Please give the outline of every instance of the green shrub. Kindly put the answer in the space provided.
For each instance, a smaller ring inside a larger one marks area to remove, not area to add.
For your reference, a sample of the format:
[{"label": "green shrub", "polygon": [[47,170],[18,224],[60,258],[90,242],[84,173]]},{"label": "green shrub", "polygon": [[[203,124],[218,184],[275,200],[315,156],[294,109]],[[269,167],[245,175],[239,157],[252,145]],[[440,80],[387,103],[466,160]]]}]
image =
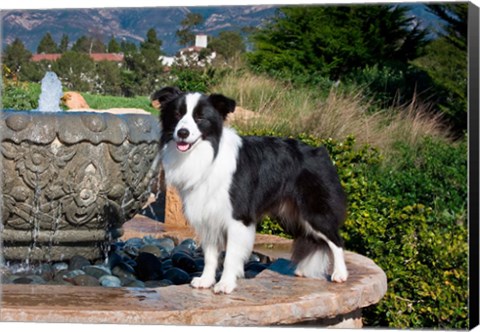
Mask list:
[{"label": "green shrub", "polygon": [[[455,219],[466,209],[466,147],[464,143],[453,145],[427,138],[416,154],[405,147],[399,151],[398,165],[402,170],[389,171],[380,152],[368,146],[357,147],[352,136],[341,142],[330,139],[322,140],[304,134],[295,137],[312,146],[324,145],[329,151],[349,199],[349,214],[341,233],[345,241],[346,248],[371,258],[385,271],[388,281],[388,289],[384,298],[377,305],[364,309],[364,323],[368,326],[379,326],[401,328],[429,327],[434,328],[468,328],[467,241],[467,226]],[[266,219],[266,232],[282,235],[283,230],[277,228],[272,220]],[[271,135],[275,133],[258,131],[250,134]],[[451,167],[456,169],[453,173],[446,173]],[[422,159],[422,168],[418,166]]]},{"label": "green shrub", "polygon": [[38,108],[38,101],[41,89],[40,84],[20,82],[4,79],[2,81],[2,88],[1,95],[2,105],[3,109],[26,110],[30,110]]},{"label": "green shrub", "polygon": [[417,147],[413,147],[403,142],[397,142],[394,147],[394,152],[389,165],[372,170],[382,184],[382,191],[387,196],[394,197],[403,201],[407,204],[419,203],[436,207],[440,211],[446,210],[450,213],[458,214],[466,211],[467,185],[467,139],[452,144],[448,144],[437,139],[426,137]]},{"label": "green shrub", "polygon": [[177,86],[180,90],[185,91],[207,92],[211,86],[215,83],[216,77],[216,71],[212,68],[193,67],[183,66],[174,66],[169,74],[171,74],[172,79],[167,80],[166,84],[171,85]]}]

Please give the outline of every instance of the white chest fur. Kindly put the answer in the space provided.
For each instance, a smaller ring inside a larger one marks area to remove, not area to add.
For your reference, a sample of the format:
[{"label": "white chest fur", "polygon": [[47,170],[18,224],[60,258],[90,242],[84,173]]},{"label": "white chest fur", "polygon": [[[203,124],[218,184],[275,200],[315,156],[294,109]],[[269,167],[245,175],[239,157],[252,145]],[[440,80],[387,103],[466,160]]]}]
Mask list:
[{"label": "white chest fur", "polygon": [[193,149],[185,154],[176,150],[175,143],[171,142],[166,145],[163,151],[163,164],[167,183],[177,188],[184,204],[184,211],[185,215],[198,234],[202,239],[209,238],[222,238],[221,234],[225,231],[227,224],[232,221],[232,206],[230,202],[229,191],[233,175],[237,166],[237,155],[242,143],[240,138],[233,129],[224,128],[217,155],[214,159],[214,149],[208,141],[202,141]]}]

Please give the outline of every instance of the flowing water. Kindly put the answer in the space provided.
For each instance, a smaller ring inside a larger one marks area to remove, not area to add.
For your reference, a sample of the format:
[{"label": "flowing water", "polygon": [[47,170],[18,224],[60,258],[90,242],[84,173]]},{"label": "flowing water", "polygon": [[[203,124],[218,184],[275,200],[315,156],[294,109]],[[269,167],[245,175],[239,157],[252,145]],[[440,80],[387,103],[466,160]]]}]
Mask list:
[{"label": "flowing water", "polygon": [[63,95],[61,83],[57,76],[54,72],[50,71],[46,73],[41,82],[41,93],[39,99],[39,107],[37,110],[41,112],[61,112],[62,110],[59,105],[61,99]]}]

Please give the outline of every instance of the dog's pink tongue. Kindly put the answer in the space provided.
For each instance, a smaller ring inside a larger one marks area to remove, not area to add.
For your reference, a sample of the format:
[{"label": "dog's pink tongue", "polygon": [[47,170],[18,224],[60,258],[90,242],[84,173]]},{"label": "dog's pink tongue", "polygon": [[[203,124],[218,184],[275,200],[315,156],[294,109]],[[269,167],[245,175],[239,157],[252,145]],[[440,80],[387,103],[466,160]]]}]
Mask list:
[{"label": "dog's pink tongue", "polygon": [[188,150],[190,146],[190,144],[185,142],[177,142],[177,149],[182,152],[184,152]]}]

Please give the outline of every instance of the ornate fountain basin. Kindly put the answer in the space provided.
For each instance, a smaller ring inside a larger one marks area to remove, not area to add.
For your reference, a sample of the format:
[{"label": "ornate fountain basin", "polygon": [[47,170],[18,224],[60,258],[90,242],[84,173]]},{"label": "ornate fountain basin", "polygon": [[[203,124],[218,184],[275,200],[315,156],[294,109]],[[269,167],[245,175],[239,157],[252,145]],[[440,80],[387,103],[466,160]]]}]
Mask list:
[{"label": "ornate fountain basin", "polygon": [[81,255],[89,259],[101,258],[111,240],[121,236],[123,223],[135,215],[148,199],[150,184],[157,174],[158,164],[158,144],[160,129],[158,121],[150,115],[140,114],[117,115],[106,113],[71,112],[55,113],[46,113],[23,111],[4,111],[1,117],[0,125],[3,172],[3,193],[2,224],[3,255],[6,260],[37,260],[46,261],[66,260],[75,255]]}]

